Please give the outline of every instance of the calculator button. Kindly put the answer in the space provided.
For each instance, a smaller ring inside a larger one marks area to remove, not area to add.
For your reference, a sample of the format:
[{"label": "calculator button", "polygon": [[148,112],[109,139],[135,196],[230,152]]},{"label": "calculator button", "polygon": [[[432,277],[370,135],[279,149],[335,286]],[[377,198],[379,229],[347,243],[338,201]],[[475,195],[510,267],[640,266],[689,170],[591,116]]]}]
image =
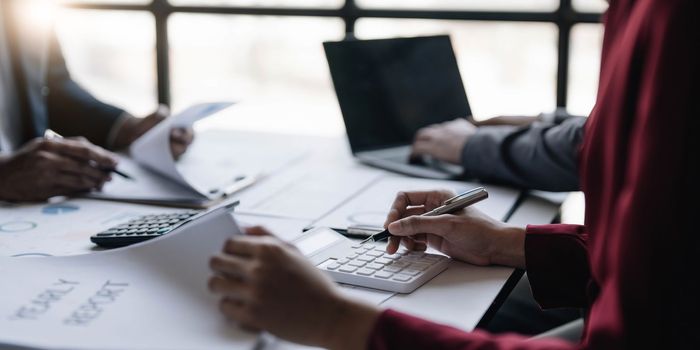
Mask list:
[{"label": "calculator button", "polygon": [[379,251],[374,250],[376,251],[370,251],[365,254],[371,256],[375,257],[379,257],[385,254],[384,253]]},{"label": "calculator button", "polygon": [[430,264],[420,263],[414,263],[411,265],[411,269],[414,269],[422,271],[427,269],[430,265],[431,266]]},{"label": "calculator button", "polygon": [[360,248],[355,251],[355,253],[359,254],[363,254],[369,251],[369,249],[364,248]]},{"label": "calculator button", "polygon": [[376,263],[384,265],[391,263],[393,260],[382,257],[375,259],[374,262]]},{"label": "calculator button", "polygon": [[385,271],[379,271],[373,276],[376,278],[387,279],[394,275],[392,273]]},{"label": "calculator button", "polygon": [[349,262],[351,260],[345,259],[338,259],[337,263],[338,262],[340,264],[345,264]]},{"label": "calculator button", "polygon": [[363,255],[359,257],[358,256],[357,260],[367,262],[373,261],[375,258],[371,256],[365,255]]},{"label": "calculator button", "polygon": [[380,264],[374,263],[370,263],[369,265],[368,263],[366,267],[371,269],[378,270],[383,268],[384,266]]},{"label": "calculator button", "polygon": [[364,268],[360,269],[355,273],[359,274],[357,275],[370,276],[375,273],[375,270],[372,270],[367,268]]},{"label": "calculator button", "polygon": [[400,268],[405,268],[411,265],[409,264],[411,263],[400,261],[394,261],[390,266],[392,266]]},{"label": "calculator button", "polygon": [[376,248],[376,245],[369,243],[367,243],[362,246],[367,249],[372,249]]},{"label": "calculator button", "polygon": [[362,267],[367,263],[360,261],[356,260],[348,263],[349,266]]},{"label": "calculator button", "polygon": [[337,263],[332,263],[328,265],[325,267],[329,270],[334,270],[338,269],[341,265]]},{"label": "calculator button", "polygon": [[352,260],[358,258],[359,255],[357,254],[352,254],[350,255],[349,255],[345,258]]},{"label": "calculator button", "polygon": [[412,279],[412,276],[406,275],[402,273],[400,274],[398,274],[393,277],[392,280],[403,282],[404,282],[408,281]]},{"label": "calculator button", "polygon": [[357,267],[349,266],[345,265],[347,266],[342,266],[339,270],[339,271],[344,272],[350,273],[356,271],[357,269]]},{"label": "calculator button", "polygon": [[419,257],[415,256],[410,256],[411,255],[407,256],[403,256],[400,260],[400,261],[413,262],[417,262],[423,260]]},{"label": "calculator button", "polygon": [[402,256],[399,254],[384,254],[383,257],[389,259],[395,260],[400,258]]},{"label": "calculator button", "polygon": [[401,271],[401,274],[405,274],[407,275],[414,276],[418,275],[421,271],[413,268],[408,268],[410,269],[405,269]]},{"label": "calculator button", "polygon": [[401,271],[402,268],[398,267],[395,267],[391,265],[390,265],[383,267],[383,271],[389,272],[391,273],[395,273]]},{"label": "calculator button", "polygon": [[353,244],[351,247],[351,248],[356,249],[360,248],[364,245],[357,243],[359,244]]}]

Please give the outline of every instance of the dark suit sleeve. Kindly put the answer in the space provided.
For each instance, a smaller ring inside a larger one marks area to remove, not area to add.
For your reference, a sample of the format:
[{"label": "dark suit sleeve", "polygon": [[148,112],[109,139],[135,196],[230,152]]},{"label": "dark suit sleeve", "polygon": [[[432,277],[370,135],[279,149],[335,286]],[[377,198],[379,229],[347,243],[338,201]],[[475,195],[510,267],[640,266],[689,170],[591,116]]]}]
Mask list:
[{"label": "dark suit sleeve", "polygon": [[578,151],[582,142],[585,117],[570,117],[559,123],[549,123],[537,122],[527,127],[493,126],[481,127],[469,140],[462,151],[462,161],[465,177],[526,188],[550,191],[579,191],[578,160]]},{"label": "dark suit sleeve", "polygon": [[122,109],[101,102],[80,86],[72,79],[68,70],[57,39],[53,37],[49,59],[47,83],[49,90],[47,99],[49,114],[49,127],[66,136],[83,136],[99,146],[107,146],[108,135],[115,124],[124,113]]}]

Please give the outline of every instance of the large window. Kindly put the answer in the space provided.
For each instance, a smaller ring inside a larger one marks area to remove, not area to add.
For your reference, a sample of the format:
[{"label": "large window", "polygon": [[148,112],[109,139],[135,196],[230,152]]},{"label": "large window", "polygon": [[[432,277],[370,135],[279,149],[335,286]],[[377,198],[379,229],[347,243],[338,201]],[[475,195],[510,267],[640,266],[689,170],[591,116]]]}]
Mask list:
[{"label": "large window", "polygon": [[74,77],[99,97],[139,115],[147,114],[159,103],[171,105],[176,111],[196,102],[211,100],[234,100],[242,103],[216,125],[224,127],[324,134],[342,134],[343,125],[332,87],[321,43],[328,40],[341,40],[346,37],[371,38],[447,33],[451,35],[468,95],[477,120],[503,114],[534,114],[562,106],[577,114],[588,114],[595,100],[602,30],[598,21],[606,6],[605,0],[212,0],[73,0],[58,13],[57,32]]}]

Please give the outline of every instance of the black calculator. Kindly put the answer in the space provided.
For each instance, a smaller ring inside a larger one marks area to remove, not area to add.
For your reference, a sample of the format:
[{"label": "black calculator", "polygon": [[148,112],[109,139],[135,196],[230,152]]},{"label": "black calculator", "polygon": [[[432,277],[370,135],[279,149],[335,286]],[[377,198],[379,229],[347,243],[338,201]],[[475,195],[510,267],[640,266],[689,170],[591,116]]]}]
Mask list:
[{"label": "black calculator", "polygon": [[142,216],[94,235],[90,237],[91,241],[99,246],[111,248],[124,246],[145,241],[151,239],[164,235],[190,221],[203,211],[184,211],[175,213],[155,214]]}]

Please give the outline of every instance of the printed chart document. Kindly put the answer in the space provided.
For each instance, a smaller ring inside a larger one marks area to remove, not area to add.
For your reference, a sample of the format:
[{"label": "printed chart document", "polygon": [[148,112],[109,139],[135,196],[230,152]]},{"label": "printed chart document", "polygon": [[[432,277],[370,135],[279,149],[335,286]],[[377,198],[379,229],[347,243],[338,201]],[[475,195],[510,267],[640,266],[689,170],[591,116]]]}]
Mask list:
[{"label": "printed chart document", "polygon": [[163,208],[159,207],[107,201],[97,201],[86,199],[64,199],[50,203],[34,204],[12,204],[0,205],[0,257],[35,257],[74,255],[91,253],[102,249],[90,241],[90,236],[143,215],[176,212],[182,209]]},{"label": "printed chart document", "polygon": [[211,103],[194,106],[163,121],[136,141],[130,149],[131,157],[121,157],[118,168],[134,178],[130,180],[113,175],[113,180],[105,185],[102,191],[90,193],[88,198],[122,201],[136,203],[191,208],[205,208],[223,201],[231,195],[253,184],[266,175],[303,157],[307,149],[274,141],[276,136],[256,137],[248,133],[230,132],[223,133],[212,130],[198,132],[193,143],[185,154],[177,162],[172,156],[169,143],[170,131],[173,127],[190,127],[193,123],[232,105],[231,103]]},{"label": "printed chart document", "polygon": [[171,152],[170,143],[170,130],[177,127],[191,128],[195,122],[216,113],[233,105],[233,103],[224,102],[220,103],[209,103],[196,105],[166,119],[144,134],[132,144],[129,151],[131,158],[120,157],[118,169],[132,176],[132,179],[125,179],[118,176],[113,176],[113,180],[105,185],[102,191],[90,193],[88,197],[98,199],[112,200],[148,204],[156,204],[196,208],[208,207],[214,199],[221,198],[223,193],[218,191],[214,193],[205,192],[188,182],[178,170],[177,163]]},{"label": "printed chart document", "polygon": [[237,212],[292,218],[301,218],[309,220],[315,220],[329,213],[382,176],[384,172],[354,164],[340,167],[328,167],[324,165],[307,165],[303,163],[277,174],[274,178],[266,179],[261,185],[243,191],[238,197],[241,201],[241,206],[237,208]]},{"label": "printed chart document", "polygon": [[207,281],[211,273],[208,267],[209,256],[221,249],[225,240],[240,232],[227,209],[221,208],[163,237],[122,249],[80,256],[33,258],[0,258],[0,273],[3,277],[0,304],[0,344],[58,349],[253,349],[258,336],[243,331],[226,320],[217,309],[218,298],[207,291]]},{"label": "printed chart document", "polygon": [[170,179],[184,187],[206,196],[211,195],[208,193],[204,193],[192,185],[180,174],[170,148],[170,131],[174,128],[191,128],[197,121],[229,107],[234,103],[222,102],[224,103],[210,103],[195,105],[176,115],[166,119],[154,127],[136,140],[130,147],[130,153],[133,159],[139,164],[157,173]]},{"label": "printed chart document", "polygon": [[517,190],[502,187],[465,182],[420,179],[392,176],[386,176],[375,182],[328,215],[313,224],[315,226],[323,226],[344,229],[350,226],[374,227],[381,228],[386,218],[397,193],[403,191],[437,190],[444,189],[460,193],[473,188],[481,186],[485,187],[489,194],[489,198],[476,204],[475,207],[483,211],[490,216],[502,221],[515,203],[519,195]]}]

